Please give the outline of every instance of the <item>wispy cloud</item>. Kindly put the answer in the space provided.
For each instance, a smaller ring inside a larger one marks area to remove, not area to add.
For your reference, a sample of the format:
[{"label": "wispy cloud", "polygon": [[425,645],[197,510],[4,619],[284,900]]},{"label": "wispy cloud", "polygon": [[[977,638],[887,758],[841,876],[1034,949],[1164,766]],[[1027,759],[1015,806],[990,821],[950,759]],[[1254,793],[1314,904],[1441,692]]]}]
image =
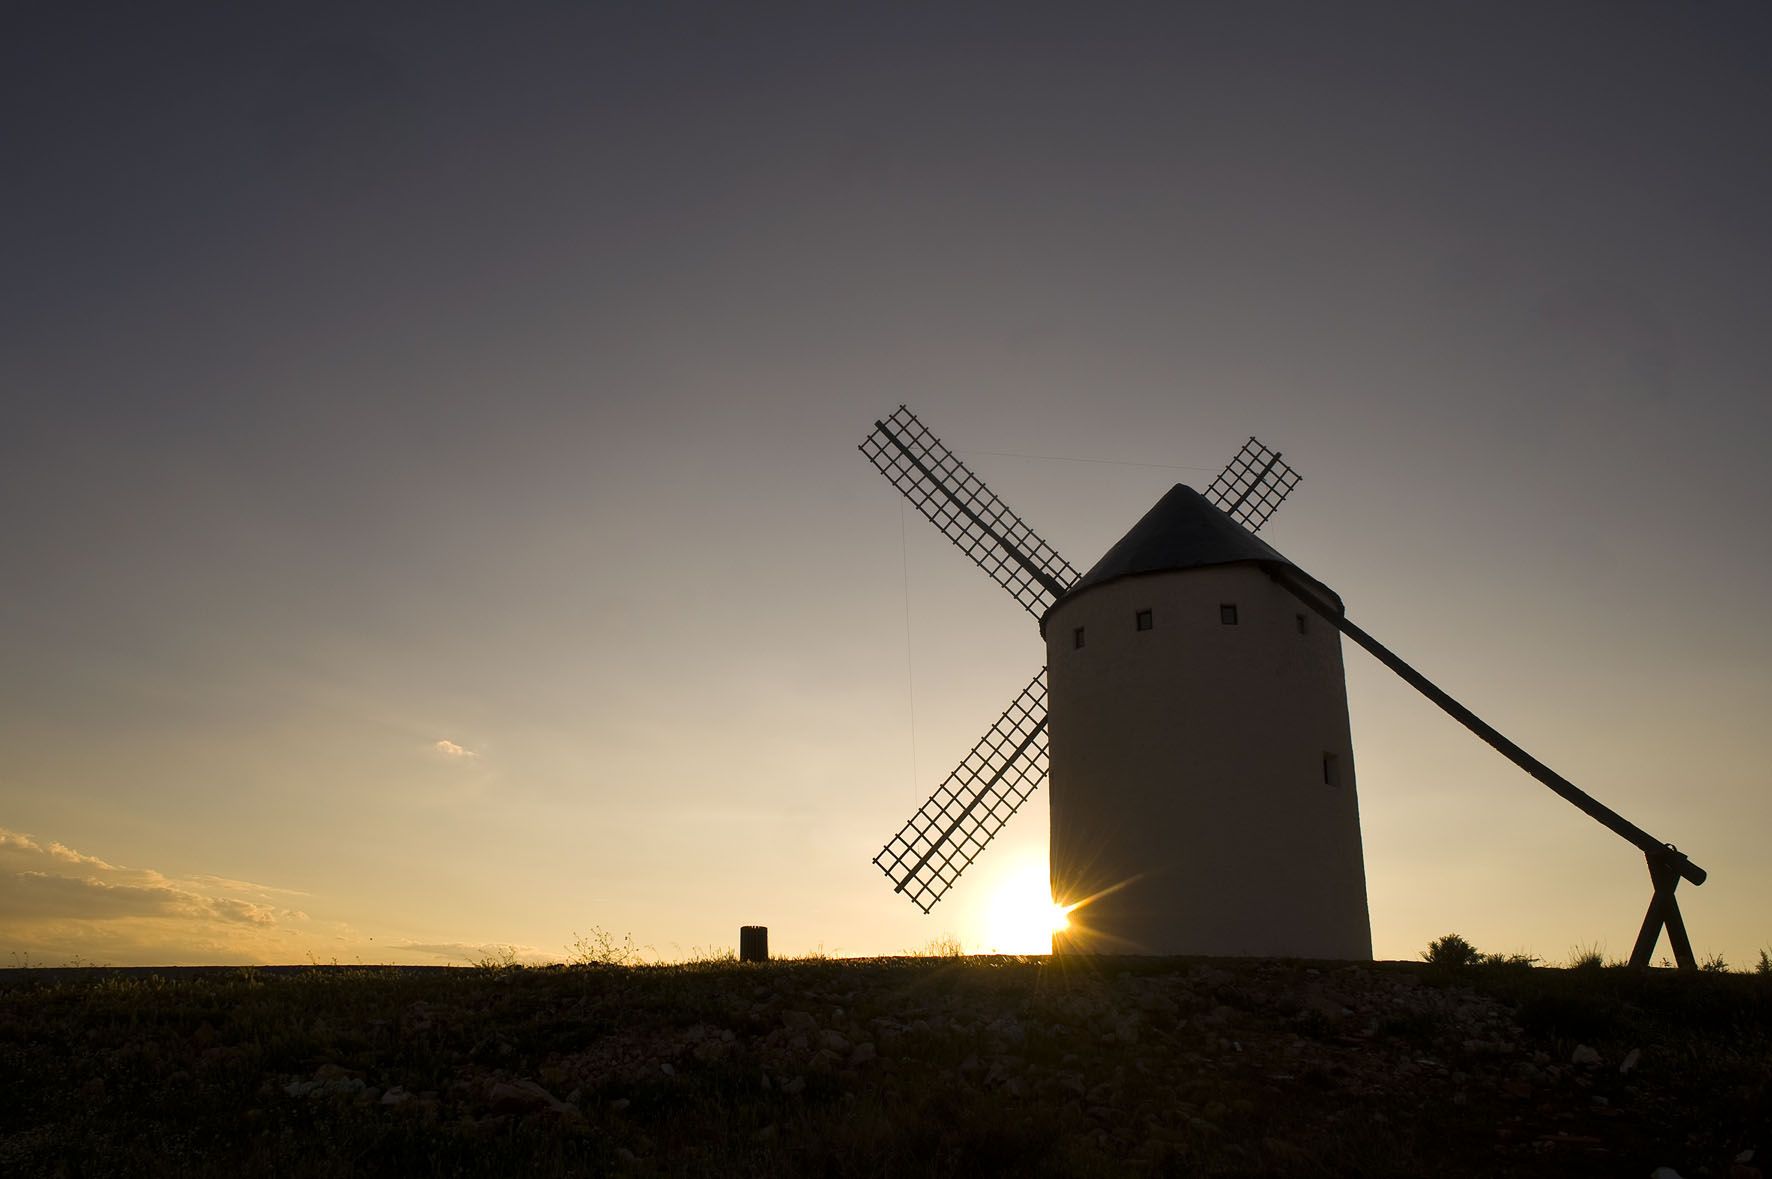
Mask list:
[{"label": "wispy cloud", "polygon": [[449,961],[476,962],[488,959],[499,960],[508,952],[518,961],[528,963],[559,962],[560,955],[547,955],[536,947],[501,943],[427,942],[402,941],[390,944],[389,949],[441,958]]},{"label": "wispy cloud", "polygon": [[193,883],[219,890],[250,893],[261,895],[307,896],[312,894],[302,890],[267,885],[209,874],[195,874],[189,878]]},{"label": "wispy cloud", "polygon": [[473,759],[478,758],[479,754],[451,740],[441,739],[434,743],[433,748],[439,753],[447,757],[457,759]]}]

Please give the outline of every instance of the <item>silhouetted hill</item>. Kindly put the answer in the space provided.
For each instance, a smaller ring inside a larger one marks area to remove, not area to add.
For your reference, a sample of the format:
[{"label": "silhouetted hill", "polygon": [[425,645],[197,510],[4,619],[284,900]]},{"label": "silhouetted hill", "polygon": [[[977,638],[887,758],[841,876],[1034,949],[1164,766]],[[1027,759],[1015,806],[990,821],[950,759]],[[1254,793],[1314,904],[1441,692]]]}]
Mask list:
[{"label": "silhouetted hill", "polygon": [[1639,1175],[1667,1165],[1683,1176],[1759,1176],[1748,1151],[1772,1147],[1772,977],[1485,966],[1452,971],[1396,962],[1361,966],[1237,960],[900,959],[540,969],[35,970],[0,972],[0,1174],[262,1174],[1107,1175],[1114,1174]]}]

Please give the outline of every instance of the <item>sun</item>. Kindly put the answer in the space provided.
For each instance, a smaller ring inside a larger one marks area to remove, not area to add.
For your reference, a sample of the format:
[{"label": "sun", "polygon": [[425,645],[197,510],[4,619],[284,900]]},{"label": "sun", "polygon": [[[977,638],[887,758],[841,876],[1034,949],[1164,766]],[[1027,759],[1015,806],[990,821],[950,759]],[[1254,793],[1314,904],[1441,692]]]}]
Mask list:
[{"label": "sun", "polygon": [[1050,894],[1048,874],[1043,863],[1033,863],[1004,877],[988,901],[984,914],[985,935],[984,945],[991,952],[1014,954],[1045,954],[1051,952],[1052,935],[1068,927],[1070,910],[1054,901]]}]

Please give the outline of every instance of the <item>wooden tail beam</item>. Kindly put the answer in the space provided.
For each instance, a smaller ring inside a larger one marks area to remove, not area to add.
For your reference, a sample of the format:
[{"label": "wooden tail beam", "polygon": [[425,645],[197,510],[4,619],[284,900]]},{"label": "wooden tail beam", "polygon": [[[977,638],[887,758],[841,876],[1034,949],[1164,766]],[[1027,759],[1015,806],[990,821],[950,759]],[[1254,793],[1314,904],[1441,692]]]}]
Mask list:
[{"label": "wooden tail beam", "polygon": [[1632,964],[1646,966],[1663,926],[1681,968],[1694,969],[1696,964],[1674,896],[1675,887],[1681,878],[1701,886],[1709,875],[1671,845],[1658,840],[1577,787],[1516,745],[1351,621],[1289,568],[1270,568],[1270,574],[1296,598],[1384,664],[1497,751],[1566,800],[1645,852],[1656,890],[1632,956]]}]

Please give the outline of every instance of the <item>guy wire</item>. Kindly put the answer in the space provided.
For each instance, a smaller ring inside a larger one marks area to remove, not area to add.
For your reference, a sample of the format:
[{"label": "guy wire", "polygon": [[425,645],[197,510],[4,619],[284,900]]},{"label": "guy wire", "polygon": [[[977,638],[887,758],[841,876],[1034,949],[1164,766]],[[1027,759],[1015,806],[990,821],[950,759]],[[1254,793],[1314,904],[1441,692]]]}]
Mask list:
[{"label": "guy wire", "polygon": [[901,551],[906,648],[907,696],[909,705],[912,782],[913,794],[918,790],[918,757],[917,753],[912,634],[911,629],[911,608],[909,590],[908,547],[906,524],[906,506],[900,498]]}]

